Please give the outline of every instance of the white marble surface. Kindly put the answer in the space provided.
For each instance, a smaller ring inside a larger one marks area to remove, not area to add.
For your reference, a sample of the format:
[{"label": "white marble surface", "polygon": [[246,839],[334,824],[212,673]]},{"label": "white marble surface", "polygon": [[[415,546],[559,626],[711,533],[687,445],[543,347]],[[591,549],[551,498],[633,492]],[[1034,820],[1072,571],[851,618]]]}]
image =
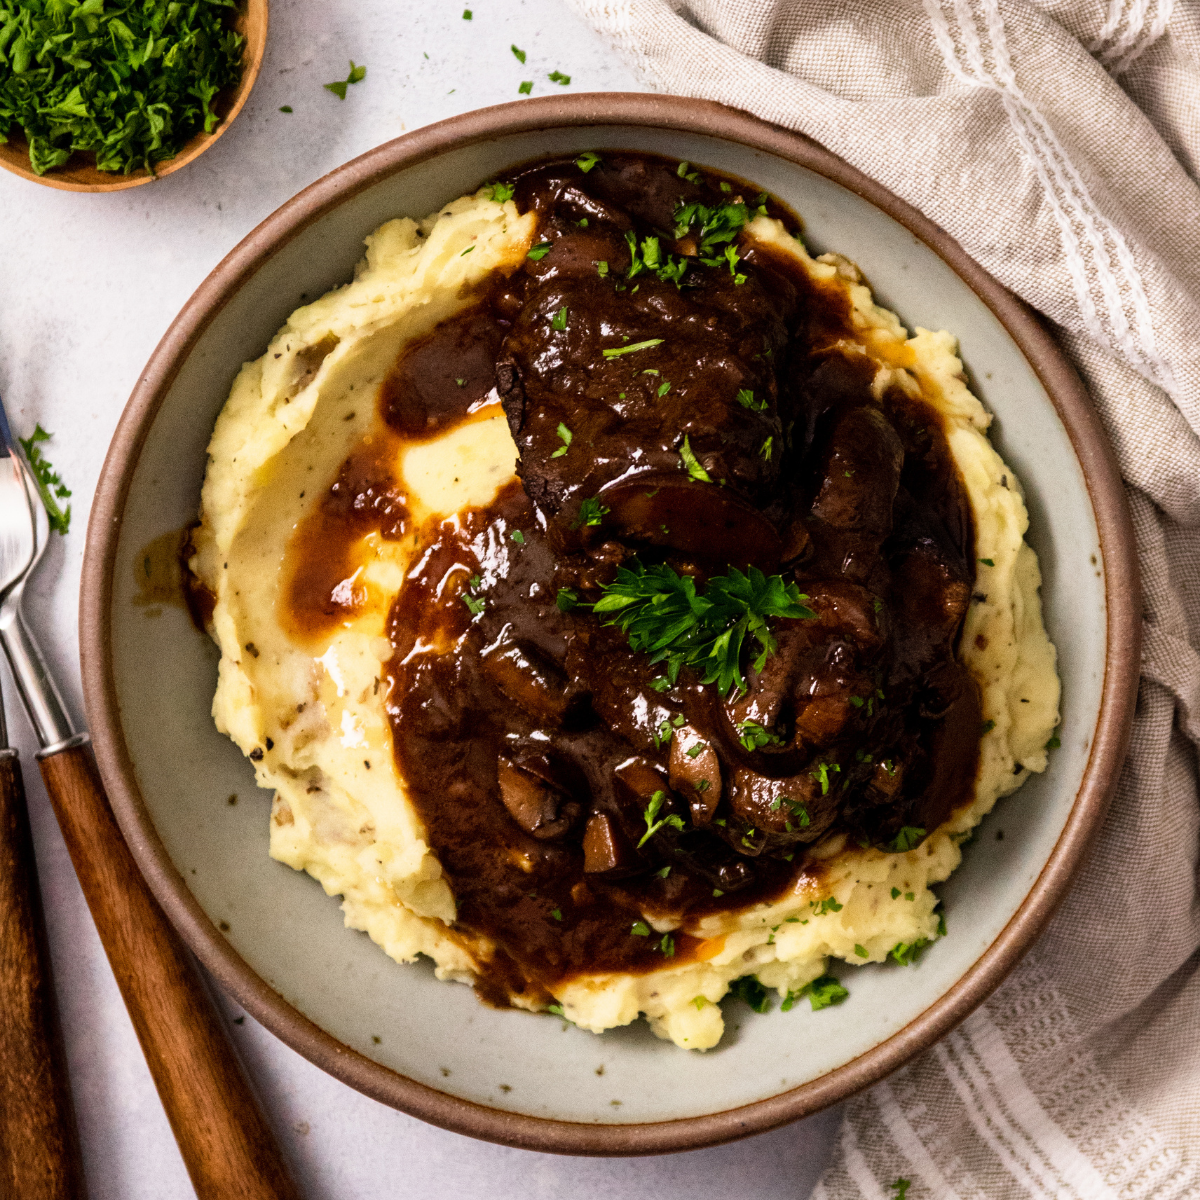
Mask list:
[{"label": "white marble surface", "polygon": [[[29,615],[77,713],[80,709],[75,606],[89,502],[113,428],[141,367],[178,309],[219,259],[264,217],[304,186],[355,155],[416,127],[477,107],[518,99],[518,84],[532,78],[535,96],[559,90],[546,76],[556,68],[571,75],[570,90],[636,90],[639,86],[618,58],[558,0],[470,0],[474,20],[462,20],[462,0],[415,6],[387,0],[289,0],[274,6],[269,44],[259,81],[244,112],[218,145],[180,174],[134,191],[98,196],[51,191],[0,172],[0,222],[5,244],[0,275],[0,389],[17,432],[27,435],[38,421],[54,434],[49,455],[74,491],[71,533],[55,539],[29,595]],[[664,1197],[803,1200],[823,1165],[838,1119],[832,1112],[739,1144],[655,1159],[572,1160],[491,1146],[431,1127],[366,1099],[317,1070],[248,1018],[232,1028],[307,1198],[519,1197],[523,1200]],[[93,1200],[175,1200],[192,1192],[36,774],[31,733],[14,707],[11,680],[3,676],[14,740],[22,751],[70,1065]],[[368,67],[367,77],[340,102],[320,85],[347,75],[349,58]],[[509,51],[513,42],[528,52],[525,67]]]}]

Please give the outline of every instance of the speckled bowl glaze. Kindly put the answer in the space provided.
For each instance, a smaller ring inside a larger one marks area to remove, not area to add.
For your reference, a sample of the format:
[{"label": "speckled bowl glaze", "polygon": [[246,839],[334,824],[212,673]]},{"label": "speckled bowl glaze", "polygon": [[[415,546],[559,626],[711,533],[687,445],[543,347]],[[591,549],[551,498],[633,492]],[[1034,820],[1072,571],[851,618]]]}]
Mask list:
[{"label": "speckled bowl glaze", "polygon": [[[694,1148],[769,1129],[833,1103],[879,1079],[945,1034],[992,991],[1033,941],[1063,895],[1103,814],[1126,745],[1138,676],[1138,588],[1131,530],[1113,458],[1080,382],[1035,317],[920,214],[812,142],[718,105],[657,95],[593,94],[522,102],[465,114],[383,145],[310,186],[259,226],[211,274],[177,317],[148,363],[115,434],[92,511],[82,588],[81,633],[85,693],[100,766],[121,826],[156,896],[202,961],[247,1010],[296,1050],[357,1089],[410,1114],[469,1135],[533,1149],[584,1154],[635,1154]],[[256,791],[250,766],[210,721],[216,651],[180,608],[135,605],[143,546],[195,518],[210,431],[240,363],[257,357],[294,307],[349,279],[365,235],[389,217],[422,216],[507,168],[542,155],[606,148],[665,153],[742,176],[775,194],[801,214],[813,252],[836,249],[858,261],[882,302],[908,325],[955,331],[975,389],[996,417],[992,438],[1028,489],[1031,542],[1041,558],[1047,625],[1058,648],[1064,698],[1061,744],[1048,771],[999,804],[944,892],[949,933],[909,969],[853,968],[850,1000],[835,1009],[757,1015],[731,1000],[721,1047],[692,1055],[654,1037],[643,1023],[598,1037],[549,1017],[484,1008],[466,987],[437,982],[427,965],[397,966],[363,935],[344,929],[338,905],[311,879],[268,859],[268,795]]]}]

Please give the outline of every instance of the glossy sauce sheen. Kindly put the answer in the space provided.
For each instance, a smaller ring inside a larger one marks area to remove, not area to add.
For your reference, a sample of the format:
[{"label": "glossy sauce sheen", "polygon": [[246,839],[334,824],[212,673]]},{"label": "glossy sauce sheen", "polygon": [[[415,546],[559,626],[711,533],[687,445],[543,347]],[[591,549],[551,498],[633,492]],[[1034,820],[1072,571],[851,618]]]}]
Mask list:
[{"label": "glossy sauce sheen", "polygon": [[[814,286],[799,267],[741,239],[735,268],[689,263],[682,288],[645,268],[632,275],[628,238],[659,237],[661,253],[696,258],[695,239],[672,237],[677,203],[755,200],[744,183],[681,179],[675,163],[644,156],[609,155],[585,174],[573,161],[536,164],[512,177],[518,207],[539,214],[537,243],[551,246],[403,355],[380,394],[380,414],[402,445],[443,433],[488,399],[501,399],[520,453],[519,477],[490,505],[420,529],[413,567],[389,614],[388,709],[398,767],[457,899],[457,928],[489,964],[477,986],[489,1001],[544,1000],[554,984],[581,972],[649,970],[716,950],[685,934],[650,931],[642,913],[667,930],[691,917],[772,897],[820,870],[804,849],[831,831],[884,847],[905,828],[930,831],[973,794],[980,734],[979,694],[954,652],[974,580],[974,536],[968,506],[936,414],[896,390],[872,400],[873,363],[835,343],[853,338],[843,288]],[[563,587],[590,603],[634,555],[644,565],[662,561],[698,581],[747,565],[796,581],[815,617],[772,622],[777,648],[741,695],[723,697],[684,668],[677,685],[658,691],[663,671],[582,606],[561,612],[554,598]],[[393,537],[404,532],[403,487],[352,455],[293,553],[292,609],[313,629],[338,617],[339,551],[371,528]],[[683,436],[712,483],[689,479],[679,452]],[[739,736],[748,720],[773,735],[767,745],[748,751]],[[598,525],[579,524],[581,502],[595,497],[608,509]],[[666,823],[647,839],[647,808],[657,791]],[[659,338],[662,344],[607,358],[602,351]]]}]

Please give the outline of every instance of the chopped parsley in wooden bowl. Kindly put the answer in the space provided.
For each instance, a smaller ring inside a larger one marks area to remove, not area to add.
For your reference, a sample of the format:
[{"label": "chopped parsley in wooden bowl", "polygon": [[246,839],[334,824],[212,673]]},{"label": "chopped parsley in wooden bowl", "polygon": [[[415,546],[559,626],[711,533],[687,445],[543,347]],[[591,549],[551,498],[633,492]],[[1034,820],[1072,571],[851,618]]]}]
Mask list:
[{"label": "chopped parsley in wooden bowl", "polygon": [[30,180],[70,191],[108,191],[137,186],[182,168],[221,136],[242,107],[256,79],[265,46],[268,21],[267,0],[31,0],[0,0],[0,165]]}]

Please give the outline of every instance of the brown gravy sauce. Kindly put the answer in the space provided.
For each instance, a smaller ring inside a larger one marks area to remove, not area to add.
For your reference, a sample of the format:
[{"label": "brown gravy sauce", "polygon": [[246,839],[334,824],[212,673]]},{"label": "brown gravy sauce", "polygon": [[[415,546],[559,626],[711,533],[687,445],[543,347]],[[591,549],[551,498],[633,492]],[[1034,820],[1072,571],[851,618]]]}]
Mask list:
[{"label": "brown gravy sauce", "polygon": [[[290,544],[285,611],[298,632],[312,638],[355,611],[355,552],[364,534],[416,538],[411,569],[389,612],[388,711],[397,766],[457,900],[457,930],[486,960],[478,991],[488,1001],[545,1000],[556,983],[585,972],[641,972],[717,953],[722,939],[698,940],[679,929],[698,916],[773,899],[822,869],[804,851],[826,833],[841,831],[862,845],[886,846],[904,830],[930,831],[973,794],[981,735],[978,689],[954,654],[974,580],[974,533],[964,491],[935,412],[894,388],[876,405],[870,394],[873,364],[837,344],[854,338],[843,290],[815,286],[795,264],[746,244],[736,269],[690,263],[684,288],[648,270],[630,276],[629,238],[659,237],[662,252],[697,257],[695,242],[670,236],[676,203],[695,201],[715,207],[748,191],[739,181],[681,179],[674,163],[649,156],[610,155],[585,175],[570,160],[533,165],[511,177],[519,207],[539,213],[538,243],[552,246],[404,352],[378,396],[389,439],[355,450]],[[777,647],[742,695],[724,698],[685,667],[676,684],[582,605],[564,612],[555,600],[562,588],[589,602],[635,557],[705,581],[740,563],[796,581],[815,616],[772,624]],[[519,475],[490,505],[412,529],[403,484],[390,473],[399,447],[439,436],[502,401],[521,455]],[[696,482],[681,471],[682,434],[712,482]],[[611,498],[599,525],[578,523],[588,497]],[[603,349],[658,339],[647,350],[606,356]],[[658,827],[645,814],[659,792]],[[756,744],[745,722],[771,735]]]}]

